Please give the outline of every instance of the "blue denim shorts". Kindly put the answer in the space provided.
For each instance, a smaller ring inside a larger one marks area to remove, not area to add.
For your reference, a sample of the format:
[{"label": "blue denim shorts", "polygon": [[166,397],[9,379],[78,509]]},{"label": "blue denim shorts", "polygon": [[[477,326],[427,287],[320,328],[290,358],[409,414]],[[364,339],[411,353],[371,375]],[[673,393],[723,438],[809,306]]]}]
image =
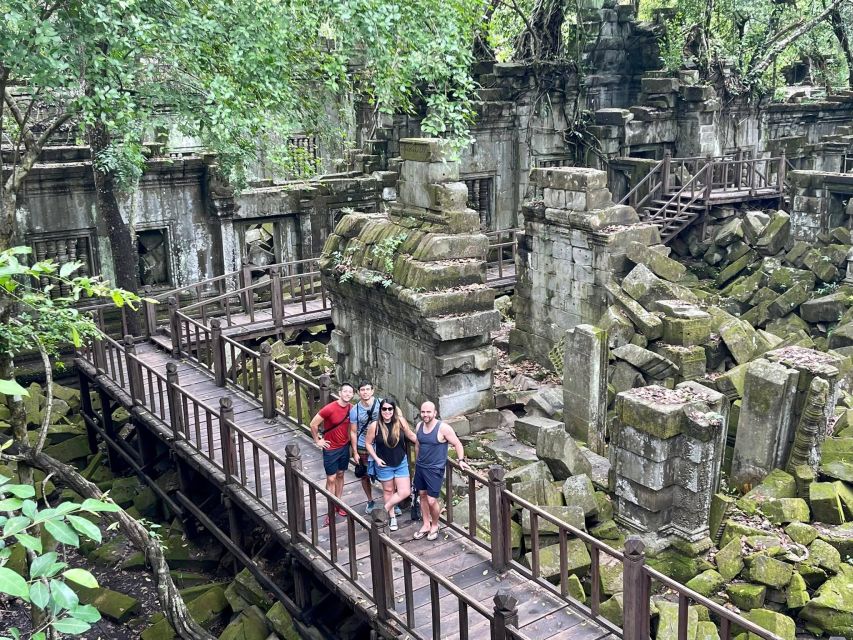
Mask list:
[{"label": "blue denim shorts", "polygon": [[376,474],[378,480],[382,482],[390,481],[398,477],[410,477],[408,462],[405,458],[400,464],[395,467],[388,466],[382,467],[375,465],[374,467]]}]

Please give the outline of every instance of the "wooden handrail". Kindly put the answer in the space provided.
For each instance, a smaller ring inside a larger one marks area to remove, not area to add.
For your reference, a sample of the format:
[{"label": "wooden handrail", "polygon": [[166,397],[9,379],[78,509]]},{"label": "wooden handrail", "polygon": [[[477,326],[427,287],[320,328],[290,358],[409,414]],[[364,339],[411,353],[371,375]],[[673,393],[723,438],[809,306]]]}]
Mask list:
[{"label": "wooden handrail", "polygon": [[[630,201],[631,197],[636,195],[644,184],[650,181],[654,175],[658,173],[664,163],[664,159],[655,164],[640,182],[631,189],[628,192],[617,204],[622,205]],[[641,200],[636,205],[637,208],[647,199],[652,192],[659,188],[660,183],[649,189],[649,193]]]}]

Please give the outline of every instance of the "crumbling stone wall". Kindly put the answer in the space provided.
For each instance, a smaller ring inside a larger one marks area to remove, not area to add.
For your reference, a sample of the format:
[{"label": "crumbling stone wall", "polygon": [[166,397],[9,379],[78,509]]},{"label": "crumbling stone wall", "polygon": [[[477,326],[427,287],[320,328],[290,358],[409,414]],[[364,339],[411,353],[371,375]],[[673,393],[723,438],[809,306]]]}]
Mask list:
[{"label": "crumbling stone wall", "polygon": [[[492,371],[496,359],[488,334],[499,326],[499,314],[494,308],[494,291],[484,284],[488,239],[479,232],[478,214],[466,207],[467,189],[458,179],[459,165],[447,158],[440,142],[432,139],[404,139],[400,141],[402,162],[397,200],[387,214],[349,213],[343,217],[327,240],[321,260],[323,278],[332,301],[334,329],[330,346],[340,380],[370,379],[384,393],[395,395],[408,416],[415,414],[420,403],[428,399],[436,402],[440,415],[446,417],[493,408]],[[386,254],[390,246],[398,246],[392,258]],[[394,264],[388,271],[383,254]]]},{"label": "crumbling stone wall", "polygon": [[788,176],[791,187],[791,239],[812,242],[821,234],[829,234],[831,230],[838,227],[849,228],[851,216],[853,216],[853,175],[848,175],[815,171],[793,171]]},{"label": "crumbling stone wall", "polygon": [[549,351],[563,339],[565,331],[577,325],[596,323],[606,308],[607,293],[606,287],[612,276],[623,275],[626,265],[625,253],[628,242],[632,240],[647,244],[659,243],[659,233],[654,226],[629,226],[639,222],[636,212],[630,207],[613,205],[603,171],[581,168],[553,168],[531,170],[531,179],[544,192],[544,199],[532,201],[524,206],[524,236],[519,245],[516,292],[514,298],[516,325],[510,336],[511,350],[523,352],[550,368]]}]

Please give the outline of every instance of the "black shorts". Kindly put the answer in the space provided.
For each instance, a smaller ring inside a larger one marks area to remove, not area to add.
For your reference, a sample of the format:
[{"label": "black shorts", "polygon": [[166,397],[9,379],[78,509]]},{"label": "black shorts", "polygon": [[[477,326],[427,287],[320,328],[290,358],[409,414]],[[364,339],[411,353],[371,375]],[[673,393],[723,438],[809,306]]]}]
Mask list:
[{"label": "black shorts", "polygon": [[425,468],[421,466],[416,466],[413,482],[418,491],[425,491],[427,495],[434,498],[438,498],[440,494],[445,474],[445,467],[439,469]]},{"label": "black shorts", "polygon": [[323,463],[325,472],[327,476],[332,476],[347,469],[349,464],[349,460],[350,446],[346,446],[332,450],[328,449],[323,449]]}]

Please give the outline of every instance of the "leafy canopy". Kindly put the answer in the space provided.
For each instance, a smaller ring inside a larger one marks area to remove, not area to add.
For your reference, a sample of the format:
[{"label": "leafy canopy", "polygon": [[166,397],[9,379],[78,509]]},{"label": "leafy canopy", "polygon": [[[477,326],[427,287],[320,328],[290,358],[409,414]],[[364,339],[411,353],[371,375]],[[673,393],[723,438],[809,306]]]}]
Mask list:
[{"label": "leafy canopy", "polygon": [[339,131],[347,126],[340,112],[355,89],[364,94],[378,114],[411,109],[423,102],[428,108],[424,132],[466,142],[474,86],[469,75],[473,35],[485,0],[421,0],[405,4],[394,0],[317,0],[257,2],[253,0],[71,0],[49,3],[39,0],[0,0],[5,29],[0,30],[0,73],[5,67],[11,83],[26,86],[35,101],[30,117],[71,113],[80,125],[104,124],[120,144],[95,161],[129,181],[139,174],[143,149],[139,142],[143,135],[174,127],[201,140],[220,155],[226,168],[239,175],[261,142],[283,138],[290,131]]}]

